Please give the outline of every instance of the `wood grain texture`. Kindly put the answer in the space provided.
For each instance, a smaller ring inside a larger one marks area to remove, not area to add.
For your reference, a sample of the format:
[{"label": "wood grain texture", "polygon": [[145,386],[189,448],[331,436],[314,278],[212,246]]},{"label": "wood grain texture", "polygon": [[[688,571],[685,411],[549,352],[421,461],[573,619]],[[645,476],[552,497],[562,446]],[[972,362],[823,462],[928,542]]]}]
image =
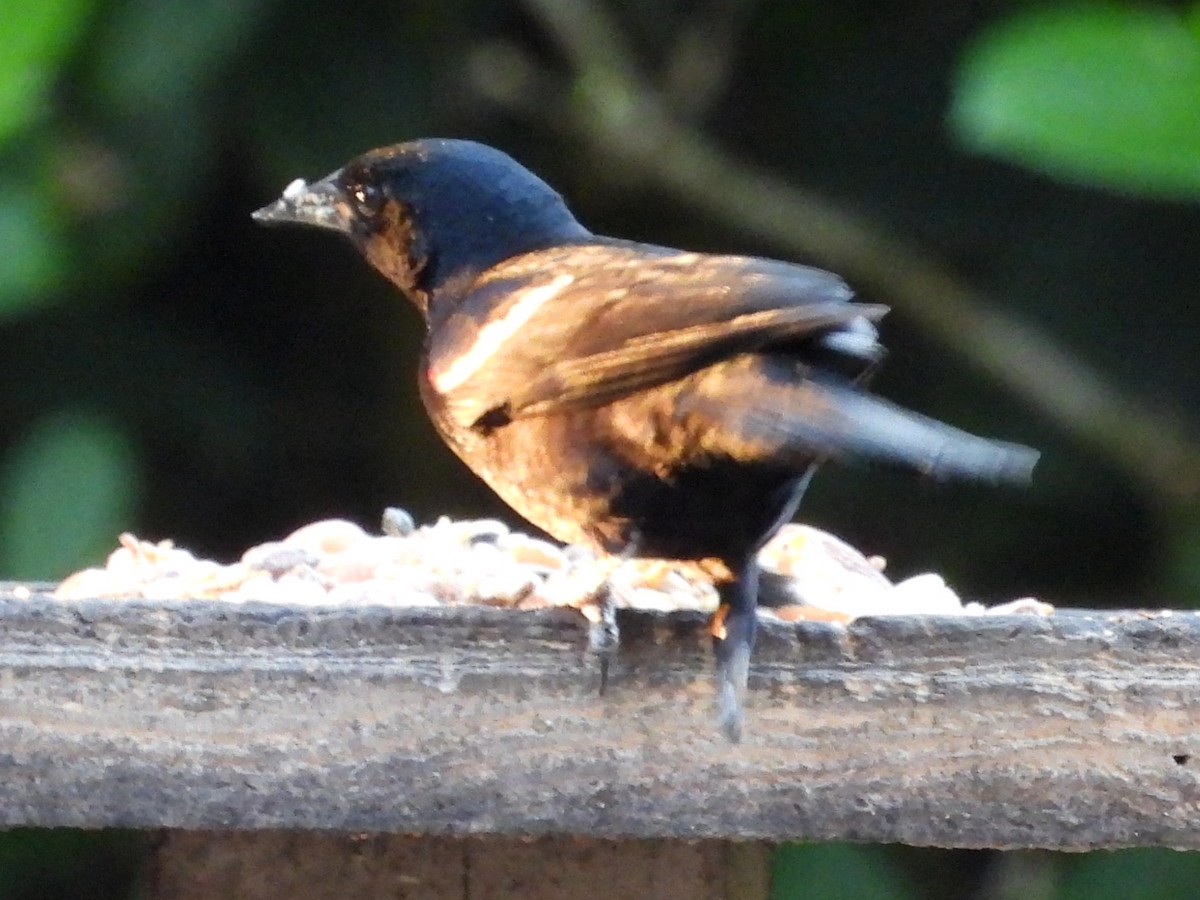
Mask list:
[{"label": "wood grain texture", "polygon": [[[513,838],[429,838],[400,835],[356,835],[301,832],[171,832],[165,834],[155,850],[149,887],[154,900],[280,900],[343,900],[347,898],[393,898],[397,900],[477,900],[520,897],[524,900],[612,900],[616,898],[653,898],[657,900],[766,900],[770,892],[765,880],[734,866],[729,857],[756,844],[668,840],[620,841],[571,837]],[[753,860],[763,874],[767,870],[766,859]]]},{"label": "wood grain texture", "polygon": [[19,600],[0,596],[0,825],[336,831],[471,835],[863,840],[959,847],[1042,847],[1069,849],[1147,845],[1200,848],[1200,618],[1193,614],[969,618],[912,617],[860,620],[846,629],[820,624],[766,624],[755,660],[744,744],[729,747],[715,729],[709,641],[701,614],[622,614],[622,641],[607,694],[597,695],[598,671],[581,617],[566,611],[528,613],[473,607],[410,610],[289,608],[201,602]]}]

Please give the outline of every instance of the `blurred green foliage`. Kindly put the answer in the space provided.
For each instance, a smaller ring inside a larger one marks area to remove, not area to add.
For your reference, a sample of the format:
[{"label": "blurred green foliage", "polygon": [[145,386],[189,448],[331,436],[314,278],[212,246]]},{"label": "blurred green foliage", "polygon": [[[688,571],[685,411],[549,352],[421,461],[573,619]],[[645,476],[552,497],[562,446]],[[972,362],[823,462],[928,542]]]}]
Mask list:
[{"label": "blurred green foliage", "polygon": [[[0,155],[14,155],[23,152],[11,146],[53,117],[52,92],[61,69],[80,36],[93,6],[86,0],[49,0],[40,4],[5,4],[0,11],[0,34],[5,46],[0,58]],[[0,264],[0,321],[29,306],[50,301],[63,283],[69,263],[61,243],[60,225],[45,178],[33,167],[5,168],[0,171],[0,247],[5,248]]]},{"label": "blurred green foliage", "polygon": [[15,829],[0,833],[0,900],[122,900],[135,896],[139,882],[139,865],[144,852],[144,842],[134,833],[118,831],[92,832],[70,829],[51,830]]},{"label": "blurred green foliage", "polygon": [[0,33],[4,40],[4,53],[0,55],[0,144],[46,116],[51,110],[51,94],[61,67],[80,35],[93,5],[89,0],[45,0],[38,3],[7,3],[0,10]]},{"label": "blurred green foliage", "polygon": [[45,186],[30,183],[0,174],[0,245],[5,248],[5,260],[0,266],[0,321],[35,306],[51,302],[65,279],[69,264],[61,239],[56,214]]},{"label": "blurred green foliage", "polygon": [[1149,900],[1189,900],[1197,895],[1197,887],[1200,883],[1200,855],[1160,849],[1141,849],[1114,853],[1093,854],[1067,867],[1068,871],[1063,879],[1060,900],[1124,900],[1128,898],[1145,898]]},{"label": "blurred green foliage", "polygon": [[81,560],[99,560],[112,549],[112,536],[135,516],[140,482],[134,447],[111,419],[70,412],[62,412],[36,423],[30,433],[22,435],[14,451],[4,459],[0,474],[0,569],[6,577],[21,579],[59,579],[78,568]]},{"label": "blurred green foliage", "polygon": [[865,847],[848,844],[792,844],[783,846],[775,853],[771,874],[771,900],[793,900],[798,897],[810,900],[915,900],[919,896],[904,883],[903,874],[882,854]]},{"label": "blurred green foliage", "polygon": [[[420,335],[415,315],[347,249],[320,235],[261,232],[247,216],[295,176],[318,177],[368,147],[432,133],[472,137],[504,147],[560,188],[595,230],[680,246],[773,255],[773,247],[661,198],[653,185],[627,183],[554,121],[533,124],[484,101],[473,62],[480,51],[522,51],[551,79],[563,63],[518,3],[477,0],[287,4],[265,0],[18,0],[0,8],[0,549],[0,577],[52,577],[101,560],[124,529],[226,557],[320,515],[343,515],[371,524],[386,504],[401,503],[418,515],[509,515],[436,441],[417,404],[413,371]],[[1195,423],[1200,384],[1200,320],[1194,296],[1200,271],[1198,6],[1189,4],[870,3],[760,2],[747,5],[738,33],[709,36],[734,42],[728,79],[702,116],[704,128],[731,152],[869,215],[915,241],[1155,407]],[[887,557],[898,574],[937,569],[969,594],[1002,598],[1030,592],[1068,603],[1151,606],[1180,600],[1181,572],[1200,573],[1196,506],[1168,508],[1137,479],[981,379],[895,315],[885,327],[892,355],[878,386],[904,404],[974,429],[1036,444],[1046,455],[1027,493],[928,486],[874,472],[828,470],[818,478],[803,516]],[[966,898],[984,894],[995,856],[889,848],[806,845],[780,848],[774,869],[776,897]],[[77,875],[126,858],[121,838],[21,831],[0,835],[0,898],[122,896],[132,876],[110,890]],[[1053,859],[1039,897],[1191,897],[1196,858],[1163,852]],[[612,0],[640,63],[652,75],[669,65],[673,41],[711,7]]]},{"label": "blurred green foliage", "polygon": [[961,138],[974,148],[1074,180],[1159,196],[1200,198],[1200,4],[1184,10],[1148,5],[1129,6],[1104,3],[1028,8],[986,31],[964,54],[963,64],[956,77],[956,94],[951,120]]}]

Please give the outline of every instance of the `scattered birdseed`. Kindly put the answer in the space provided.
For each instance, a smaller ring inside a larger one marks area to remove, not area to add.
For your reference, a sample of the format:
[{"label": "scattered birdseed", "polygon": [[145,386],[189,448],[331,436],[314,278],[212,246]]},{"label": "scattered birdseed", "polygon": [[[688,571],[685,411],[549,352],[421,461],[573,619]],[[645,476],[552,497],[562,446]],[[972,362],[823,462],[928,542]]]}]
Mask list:
[{"label": "scattered birdseed", "polygon": [[[236,603],[261,602],[295,606],[366,606],[405,607],[476,604],[518,609],[565,607],[592,612],[605,588],[617,606],[658,611],[690,609],[712,612],[718,607],[717,593],[704,565],[655,560],[602,558],[581,548],[567,548],[514,530],[497,520],[454,521],[445,517],[419,527],[405,510],[388,509],[381,534],[371,534],[350,520],[332,519],[307,524],[279,540],[249,548],[236,563],[224,564],[199,558],[168,540],[150,542],[125,533],[103,568],[84,569],[63,580],[54,593],[62,599],[217,599]],[[782,575],[796,603],[761,611],[764,616],[788,620],[807,619],[845,623],[861,615],[1020,613],[1047,615],[1051,606],[1028,597],[991,609],[961,601],[938,574],[926,573],[893,584],[884,573],[886,562],[880,557],[867,557],[838,538],[807,525],[786,525],[761,553],[762,567]]]}]

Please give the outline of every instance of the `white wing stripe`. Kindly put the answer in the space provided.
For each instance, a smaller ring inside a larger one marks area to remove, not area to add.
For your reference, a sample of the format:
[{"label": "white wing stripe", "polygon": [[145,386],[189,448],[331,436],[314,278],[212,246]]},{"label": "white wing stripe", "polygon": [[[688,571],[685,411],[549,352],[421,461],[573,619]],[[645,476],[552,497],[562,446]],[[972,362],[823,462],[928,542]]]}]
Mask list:
[{"label": "white wing stripe", "polygon": [[447,393],[459,387],[484,365],[490,357],[532,317],[542,305],[559,294],[574,281],[574,276],[563,273],[546,284],[530,289],[517,299],[506,313],[498,319],[490,321],[480,329],[470,347],[441,372],[431,373],[431,381],[435,389],[442,393]]}]

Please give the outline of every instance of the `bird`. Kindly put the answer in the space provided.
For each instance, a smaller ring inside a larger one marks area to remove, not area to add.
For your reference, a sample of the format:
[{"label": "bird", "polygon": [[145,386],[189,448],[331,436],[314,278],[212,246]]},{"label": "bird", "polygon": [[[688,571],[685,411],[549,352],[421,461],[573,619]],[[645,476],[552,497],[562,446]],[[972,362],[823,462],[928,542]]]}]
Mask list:
[{"label": "bird", "polygon": [[758,551],[795,513],[815,469],[824,461],[876,463],[940,480],[965,479],[998,484],[1028,482],[1039,453],[1025,446],[980,437],[902,408],[867,391],[868,382],[885,355],[876,324],[887,307],[859,301],[842,277],[818,268],[758,257],[691,252],[595,234],[578,221],[558,191],[502,151],[470,140],[426,138],[368,151],[316,182],[292,181],[276,201],[252,213],[259,223],[306,225],[339,232],[417,308],[426,327],[418,377],[421,401],[442,440],[517,513],[558,540],[617,557],[651,557],[699,564],[715,581],[720,603],[713,624],[719,728],[731,742],[741,741],[759,592]]}]

